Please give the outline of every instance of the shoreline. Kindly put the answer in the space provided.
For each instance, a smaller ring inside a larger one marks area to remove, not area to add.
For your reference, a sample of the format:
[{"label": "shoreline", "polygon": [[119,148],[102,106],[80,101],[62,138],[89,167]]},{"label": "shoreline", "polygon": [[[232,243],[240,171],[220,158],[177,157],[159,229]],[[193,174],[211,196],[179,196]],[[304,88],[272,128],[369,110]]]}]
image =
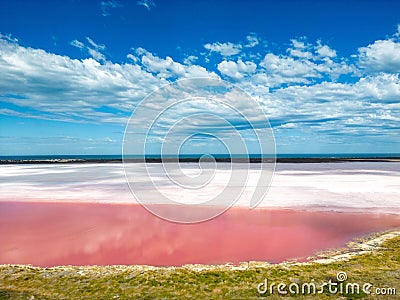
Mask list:
[{"label": "shoreline", "polygon": [[[41,164],[85,164],[83,163],[97,164],[122,163],[123,159],[95,159],[63,158],[56,158],[52,159],[0,159],[0,165]],[[332,163],[355,162],[400,162],[400,157],[384,157],[360,158],[356,157],[340,158],[333,157],[331,158],[318,157],[302,158],[278,158],[275,159],[275,163]],[[169,158],[164,159],[156,158],[148,158],[146,159],[128,159],[124,160],[124,163],[170,163],[175,162],[192,163],[196,163],[201,160],[198,158],[181,158],[177,159]],[[215,158],[216,162],[226,163],[230,162],[237,163],[274,163],[273,159],[269,158],[262,159],[258,158],[243,159],[239,158],[235,158],[231,159],[227,158]],[[203,162],[214,161],[205,159],[204,159]]]}]

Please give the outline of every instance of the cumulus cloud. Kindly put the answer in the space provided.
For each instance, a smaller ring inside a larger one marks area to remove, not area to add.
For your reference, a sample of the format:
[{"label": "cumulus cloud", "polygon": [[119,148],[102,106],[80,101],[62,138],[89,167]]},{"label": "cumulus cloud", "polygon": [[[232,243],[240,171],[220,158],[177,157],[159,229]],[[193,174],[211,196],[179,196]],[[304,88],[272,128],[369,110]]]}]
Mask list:
[{"label": "cumulus cloud", "polygon": [[308,61],[304,62],[300,60],[297,60],[291,57],[284,56],[280,56],[270,53],[265,56],[263,60],[259,65],[264,68],[268,73],[275,74],[286,77],[302,77],[306,78],[313,77],[317,77],[319,76],[314,67],[312,63]]},{"label": "cumulus cloud", "polygon": [[268,53],[259,64],[264,73],[257,78],[265,77],[264,82],[273,86],[278,86],[282,84],[289,84],[298,83],[309,84],[319,80],[328,78],[335,81],[342,75],[347,74],[356,75],[357,71],[354,65],[346,63],[347,62],[336,58],[336,52],[327,46],[318,42],[317,45],[306,44],[302,41],[292,40],[293,47],[287,49],[288,55]]},{"label": "cumulus cloud", "polygon": [[291,42],[294,48],[300,50],[306,50],[307,48],[307,46],[304,40],[305,40],[304,36],[302,39],[291,39]]},{"label": "cumulus cloud", "polygon": [[311,49],[310,45],[306,44],[304,40],[292,39],[291,41],[292,47],[288,48],[287,51],[291,57],[302,58],[306,59],[310,59],[314,56],[313,55],[309,50]]},{"label": "cumulus cloud", "polygon": [[198,60],[198,57],[193,55],[191,55],[187,56],[184,60],[184,64],[190,65],[194,63],[194,62]]},{"label": "cumulus cloud", "polygon": [[247,43],[245,45],[246,48],[251,48],[257,46],[259,44],[259,40],[255,34],[251,34],[246,37],[246,41]]},{"label": "cumulus cloud", "polygon": [[[160,58],[143,49],[139,49],[134,53],[128,55],[135,63],[116,64],[106,60],[101,63],[92,58],[78,60],[63,56],[52,54],[39,49],[26,48],[8,40],[0,39],[0,73],[4,74],[0,80],[1,99],[24,111],[28,108],[33,111],[26,112],[27,116],[35,115],[45,119],[58,119],[66,121],[124,122],[135,106],[148,94],[172,80],[189,77],[219,77],[213,72],[207,71],[204,67],[196,65],[189,66],[176,62],[170,57]],[[78,41],[72,41],[75,46],[83,49],[87,47]],[[11,115],[11,110],[2,111],[2,113]],[[104,45],[94,45],[90,45],[99,49]]]},{"label": "cumulus cloud", "polygon": [[216,52],[222,55],[223,56],[231,56],[239,54],[241,51],[242,45],[238,44],[230,43],[232,42],[222,43],[217,42],[210,44],[210,43],[203,45],[205,46],[203,47],[212,52]]},{"label": "cumulus cloud", "polygon": [[[205,48],[217,54],[214,58],[215,70],[204,67],[196,56],[188,55],[182,62],[169,56],[160,57],[142,48],[137,48],[127,55],[127,62],[119,64],[108,61],[104,54],[106,47],[88,37],[85,41],[73,40],[71,45],[89,53],[91,58],[78,60],[19,45],[18,40],[8,36],[0,36],[0,99],[9,105],[0,110],[1,114],[78,122],[105,122],[122,123],[126,121],[133,109],[144,97],[158,88],[177,79],[197,77],[211,77],[219,79],[217,72],[225,79],[233,82],[253,96],[264,108],[278,134],[288,135],[305,130],[331,138],[333,143],[344,136],[359,135],[381,137],[385,134],[400,142],[399,132],[400,108],[400,62],[398,41],[395,36],[385,40],[380,40],[360,49],[355,64],[350,63],[350,58],[339,57],[335,50],[321,41],[310,43],[303,39],[294,39],[286,50],[277,53],[268,48],[252,59],[249,51],[262,48],[257,37],[251,35],[242,44],[220,43],[207,44]],[[178,114],[184,115],[193,108],[188,107],[171,117],[171,123]],[[351,81],[337,80],[343,75],[353,76]]]},{"label": "cumulus cloud", "polygon": [[306,38],[300,39],[291,39],[292,46],[286,50],[291,57],[309,60],[314,60],[312,61],[328,58],[335,58],[337,55],[335,50],[331,48],[327,45],[323,45],[319,39],[316,44],[308,43]]},{"label": "cumulus cloud", "polygon": [[359,66],[369,72],[377,72],[400,73],[400,42],[398,42],[393,39],[388,40],[380,40],[376,41],[368,46],[359,48]]},{"label": "cumulus cloud", "polygon": [[257,67],[255,63],[247,61],[248,62],[243,62],[240,58],[237,62],[231,61],[225,61],[225,60],[218,64],[217,68],[221,73],[222,74],[235,79],[240,79],[247,75],[255,72]]},{"label": "cumulus cloud", "polygon": [[323,58],[327,57],[332,58],[337,56],[336,51],[332,49],[328,46],[326,45],[322,45],[320,40],[319,42],[318,40],[318,44],[316,48],[316,51],[319,57]]},{"label": "cumulus cloud", "polygon": [[349,130],[354,133],[361,133],[368,136],[368,129],[380,129],[380,134],[385,134],[389,131],[400,127],[397,122],[400,117],[400,106],[398,100],[400,96],[400,81],[398,77],[392,74],[379,74],[361,78],[357,83],[349,84],[330,82],[324,82],[309,86],[292,86],[280,89],[269,95],[263,102],[266,110],[270,112],[272,121],[276,120],[278,125],[289,123],[316,129],[316,131],[324,130],[333,134],[347,134]]},{"label": "cumulus cloud", "polygon": [[[18,107],[25,107],[22,111],[28,108],[33,109],[36,115],[42,115],[46,118],[80,121],[84,120],[117,122],[118,120],[125,119],[136,103],[162,83],[160,79],[150,73],[143,70],[140,66],[132,64],[116,64],[106,61],[103,65],[91,58],[80,60],[72,59],[68,57],[52,54],[39,49],[26,48],[4,40],[0,40],[0,71],[3,75],[0,81],[0,88],[2,95],[2,99]],[[110,113],[99,111],[100,107],[111,107],[115,113]]]},{"label": "cumulus cloud", "polygon": [[[204,45],[204,48],[208,50],[212,53],[217,53],[223,56],[224,57],[228,57],[238,55],[242,53],[244,49],[249,49],[255,47],[260,44],[260,39],[256,34],[252,33],[248,35],[247,35],[245,39],[245,41],[237,43],[227,42],[223,43],[219,42],[212,43],[208,43]],[[246,55],[246,53],[243,54]]]},{"label": "cumulus cloud", "polygon": [[176,62],[170,57],[162,58],[156,56],[146,50],[142,48],[139,48],[135,51],[143,67],[148,71],[152,73],[161,78],[165,78],[169,79],[173,78],[200,77],[208,77],[219,78],[214,72],[210,72],[205,68],[201,66],[197,65],[187,65]]}]

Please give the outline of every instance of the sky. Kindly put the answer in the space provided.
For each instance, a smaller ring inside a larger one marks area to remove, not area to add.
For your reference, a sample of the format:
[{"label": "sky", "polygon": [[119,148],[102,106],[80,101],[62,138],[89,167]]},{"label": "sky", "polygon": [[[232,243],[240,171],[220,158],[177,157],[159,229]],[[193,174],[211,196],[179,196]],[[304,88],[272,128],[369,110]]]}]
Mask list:
[{"label": "sky", "polygon": [[[89,1],[70,0],[60,1],[10,1],[0,0],[0,155],[109,154],[121,154],[125,129],[131,114],[138,132],[144,135],[152,107],[146,106],[149,111],[137,109],[148,95],[178,80],[204,77],[232,85],[243,98],[234,93],[226,98],[230,105],[241,108],[256,124],[256,130],[267,130],[266,125],[258,120],[260,111],[265,113],[274,134],[277,153],[400,153],[400,1],[296,1],[292,0],[274,1],[205,1],[117,0]],[[177,119],[186,121],[178,124],[182,134],[202,133],[185,144],[185,151],[191,153],[212,152],[214,138],[226,138],[232,128],[251,142],[248,128],[225,107],[192,102],[172,108],[158,129],[169,128]],[[213,121],[193,118],[193,112],[200,108],[213,113]],[[159,145],[163,139],[157,130],[150,130],[150,140]],[[151,104],[160,109],[169,103],[166,98],[153,99]]]}]

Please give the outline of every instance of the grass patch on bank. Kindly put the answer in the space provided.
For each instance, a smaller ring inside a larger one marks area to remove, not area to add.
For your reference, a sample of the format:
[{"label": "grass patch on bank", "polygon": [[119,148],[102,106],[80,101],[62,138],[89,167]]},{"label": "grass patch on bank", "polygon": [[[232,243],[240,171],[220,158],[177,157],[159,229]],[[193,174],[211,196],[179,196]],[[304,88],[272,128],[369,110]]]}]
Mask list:
[{"label": "grass patch on bank", "polygon": [[[314,262],[302,264],[289,263],[276,265],[260,264],[244,264],[239,267],[225,266],[188,266],[176,268],[158,268],[139,266],[100,266],[40,268],[28,266],[0,265],[0,299],[186,299],[257,299],[265,297],[272,299],[282,299],[283,295],[279,295],[275,285],[273,293],[260,294],[257,289],[257,285],[268,279],[268,285],[273,282],[286,284],[287,297],[294,297],[302,299],[362,299],[366,298],[383,299],[400,299],[400,235],[383,242],[376,250],[349,258],[327,263],[318,263]],[[313,282],[317,287],[317,293],[322,282],[340,283],[337,278],[337,272],[345,272],[348,278],[343,283],[343,293],[338,289],[337,294],[331,294],[326,286],[322,294],[301,293],[302,284]],[[372,284],[371,293],[376,293],[376,288],[381,288],[381,292],[394,293],[398,295],[373,296],[362,292],[362,286],[366,283]],[[360,293],[345,293],[345,283],[358,283],[360,287]],[[287,288],[292,282],[300,287],[300,295],[292,295]]]}]

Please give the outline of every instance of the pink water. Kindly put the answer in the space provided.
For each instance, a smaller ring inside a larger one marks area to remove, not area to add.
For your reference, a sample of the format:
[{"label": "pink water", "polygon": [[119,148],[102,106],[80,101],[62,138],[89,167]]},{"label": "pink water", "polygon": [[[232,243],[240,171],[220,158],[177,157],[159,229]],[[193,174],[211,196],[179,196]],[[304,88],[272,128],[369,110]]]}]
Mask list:
[{"label": "pink water", "polygon": [[213,264],[218,263],[237,263],[251,260],[266,261],[275,263],[294,258],[304,258],[313,254],[319,250],[342,246],[353,238],[373,232],[400,227],[400,215],[364,213],[314,212],[309,211],[233,208],[217,218],[208,222],[186,225],[171,223],[157,218],[138,205],[130,204],[27,203],[17,202],[0,202],[0,264],[29,264],[42,266],[71,265],[143,264],[160,266],[193,263]]}]

